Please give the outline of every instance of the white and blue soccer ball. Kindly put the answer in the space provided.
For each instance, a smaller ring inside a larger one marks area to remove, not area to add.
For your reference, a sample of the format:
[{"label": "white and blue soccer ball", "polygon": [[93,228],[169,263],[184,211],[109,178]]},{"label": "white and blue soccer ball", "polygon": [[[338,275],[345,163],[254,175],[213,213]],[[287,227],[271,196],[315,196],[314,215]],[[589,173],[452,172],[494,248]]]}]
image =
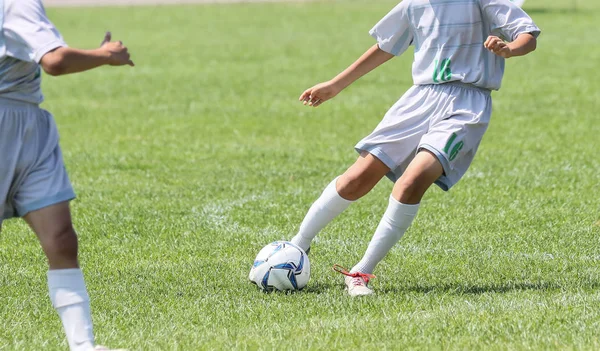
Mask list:
[{"label": "white and blue soccer ball", "polygon": [[300,290],[306,286],[310,277],[310,263],[307,254],[299,247],[287,241],[275,241],[264,247],[258,254],[249,273],[249,280],[265,291],[280,290],[278,291]]}]

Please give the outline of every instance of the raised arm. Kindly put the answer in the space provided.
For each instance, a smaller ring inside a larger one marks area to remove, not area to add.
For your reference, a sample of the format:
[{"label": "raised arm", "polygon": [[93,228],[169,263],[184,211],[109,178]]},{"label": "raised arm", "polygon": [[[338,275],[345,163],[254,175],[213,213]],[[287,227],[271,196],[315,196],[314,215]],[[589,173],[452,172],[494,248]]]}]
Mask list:
[{"label": "raised arm", "polygon": [[489,36],[484,45],[488,50],[497,55],[506,58],[526,55],[535,50],[537,45],[537,39],[532,34],[526,33],[522,33],[513,42],[508,43],[496,36]]},{"label": "raised arm", "polygon": [[299,99],[306,105],[316,107],[320,105],[324,102],[331,99],[348,86],[361,77],[391,59],[394,55],[381,50],[376,43],[370,48],[358,59],[351,65],[331,80],[316,85],[303,92]]},{"label": "raised arm", "polygon": [[100,48],[91,50],[83,50],[66,47],[59,47],[45,54],[40,61],[40,64],[46,73],[56,76],[86,71],[100,66],[107,65],[117,66],[126,65],[134,66],[127,49],[121,41],[111,42],[111,33],[107,32],[104,39],[101,44]]}]

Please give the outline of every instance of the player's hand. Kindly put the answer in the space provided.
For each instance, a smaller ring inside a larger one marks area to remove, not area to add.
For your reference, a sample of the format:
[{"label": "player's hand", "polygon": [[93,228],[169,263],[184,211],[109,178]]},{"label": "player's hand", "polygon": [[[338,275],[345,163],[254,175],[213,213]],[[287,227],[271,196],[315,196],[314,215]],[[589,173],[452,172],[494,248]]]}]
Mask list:
[{"label": "player's hand", "polygon": [[134,65],[133,61],[130,58],[127,47],[125,47],[121,41],[111,42],[111,32],[107,32],[101,44],[101,49],[103,49],[108,53],[109,57],[109,65],[116,66],[129,65],[133,67]]},{"label": "player's hand", "polygon": [[512,57],[512,51],[507,42],[496,36],[489,36],[485,42],[484,47],[493,53],[499,56],[504,58],[508,58]]},{"label": "player's hand", "polygon": [[337,95],[340,91],[336,84],[330,81],[318,84],[310,88],[303,92],[299,98],[299,101],[302,101],[304,105],[315,107],[319,106],[324,102],[331,99]]}]

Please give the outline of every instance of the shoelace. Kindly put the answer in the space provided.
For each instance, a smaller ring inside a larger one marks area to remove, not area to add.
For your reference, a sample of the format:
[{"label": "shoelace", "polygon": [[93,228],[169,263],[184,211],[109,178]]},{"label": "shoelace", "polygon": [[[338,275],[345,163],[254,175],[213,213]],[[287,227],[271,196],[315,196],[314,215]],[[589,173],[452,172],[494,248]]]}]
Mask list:
[{"label": "shoelace", "polygon": [[[333,270],[346,276],[348,276],[354,278],[353,281],[353,285],[357,285],[362,286],[369,283],[370,279],[376,278],[376,276],[372,274],[363,273],[359,272],[350,273],[348,270],[341,266],[337,264],[334,264],[333,269]],[[363,283],[364,280],[364,284]]]}]

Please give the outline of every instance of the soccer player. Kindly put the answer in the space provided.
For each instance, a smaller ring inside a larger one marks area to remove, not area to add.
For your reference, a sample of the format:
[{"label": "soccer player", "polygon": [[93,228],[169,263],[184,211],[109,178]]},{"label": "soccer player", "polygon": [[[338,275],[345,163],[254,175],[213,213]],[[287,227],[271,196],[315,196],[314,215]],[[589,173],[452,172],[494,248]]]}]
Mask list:
[{"label": "soccer player", "polygon": [[3,218],[22,217],[37,235],[48,260],[49,270],[47,274],[50,299],[62,321],[70,349],[74,351],[107,350],[94,344],[89,298],[83,276],[78,263],[78,245],[76,233],[72,226],[69,203],[75,196],[63,162],[57,129],[52,115],[38,106],[43,100],[41,89],[41,69],[54,76],[86,71],[104,65],[134,65],[126,47],[120,42],[111,42],[110,32],[106,34],[100,48],[93,50],[81,50],[67,47],[60,34],[47,17],[41,0],[0,0],[0,131],[0,217],[0,231]]},{"label": "soccer player", "polygon": [[374,131],[354,146],[360,157],[348,170],[330,183],[309,210],[292,242],[307,251],[316,234],[352,203],[367,194],[386,174],[394,183],[388,206],[362,259],[349,272],[338,266],[333,267],[345,275],[345,284],[351,296],[369,295],[373,293],[368,283],[376,266],[403,235],[417,214],[420,202],[427,189],[434,183],[446,191],[459,181],[470,165],[489,123],[492,108],[491,91],[500,89],[506,59],[527,54],[534,50],[540,30],[526,13],[508,0],[404,0],[388,13],[369,33],[378,41],[349,67],[331,80],[316,85],[303,92],[299,99],[306,105],[316,107],[331,99],[359,78],[394,57],[402,54],[412,45],[414,49],[413,77],[414,85],[390,108]]}]

